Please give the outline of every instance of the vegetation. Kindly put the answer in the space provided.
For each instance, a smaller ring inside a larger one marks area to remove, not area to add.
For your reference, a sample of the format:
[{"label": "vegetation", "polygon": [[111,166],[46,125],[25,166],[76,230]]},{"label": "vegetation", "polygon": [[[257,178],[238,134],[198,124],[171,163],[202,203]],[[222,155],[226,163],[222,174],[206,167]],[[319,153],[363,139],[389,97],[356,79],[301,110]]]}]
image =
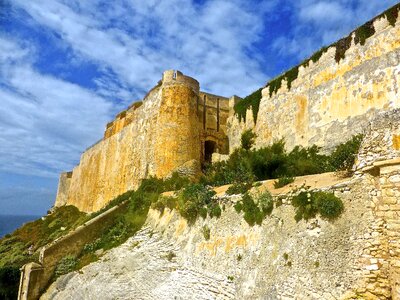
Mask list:
[{"label": "vegetation", "polygon": [[256,136],[256,134],[250,129],[248,129],[243,132],[241,136],[241,148],[247,151],[251,149],[254,144]]},{"label": "vegetation", "polygon": [[210,238],[210,228],[206,225],[205,224],[202,228],[202,232],[205,239],[205,240],[209,240]]},{"label": "vegetation", "polygon": [[20,274],[19,268],[14,266],[4,266],[0,268],[0,299],[9,300],[15,300],[18,293]]},{"label": "vegetation", "polygon": [[262,96],[261,94],[262,88],[261,88],[247,96],[242,100],[237,103],[234,108],[235,112],[235,113],[238,117],[240,121],[242,120],[246,121],[246,113],[247,109],[252,108],[253,116],[255,123],[257,120],[257,116],[258,114],[260,101]]},{"label": "vegetation", "polygon": [[355,44],[359,44],[364,45],[367,39],[375,34],[375,29],[372,21],[369,21],[362,26],[356,29],[355,32],[355,36],[354,40]]},{"label": "vegetation", "polygon": [[307,192],[303,191],[297,195],[292,198],[292,205],[295,207],[296,211],[295,217],[296,221],[300,221],[301,219],[308,220],[315,217],[318,213],[324,218],[329,220],[333,220],[337,218],[343,212],[344,208],[343,202],[337,197],[332,193],[320,191],[316,192]]},{"label": "vegetation", "polygon": [[362,135],[357,135],[352,137],[352,139],[345,143],[338,145],[335,149],[330,156],[329,164],[331,165],[334,170],[347,171],[351,170],[351,169],[354,164],[359,148],[360,148],[363,137]]},{"label": "vegetation", "polygon": [[275,189],[280,188],[289,184],[293,182],[294,182],[294,177],[288,177],[284,176],[286,177],[281,177],[276,181],[274,183],[274,187]]},{"label": "vegetation", "polygon": [[242,183],[235,182],[227,189],[226,194],[229,195],[243,194],[245,193],[252,188],[253,185],[252,182],[240,182]]},{"label": "vegetation", "polygon": [[215,193],[210,187],[200,183],[190,183],[177,192],[176,197],[160,197],[151,207],[163,212],[166,206],[171,209],[177,209],[181,215],[183,217],[191,224],[195,222],[199,215],[204,218],[206,218],[208,214],[211,217],[219,217],[222,211],[218,202],[214,198]]},{"label": "vegetation", "polygon": [[[280,178],[277,184],[278,188],[281,184],[290,183],[293,177],[333,171],[341,171],[345,170],[350,171],[353,165],[361,143],[362,135],[357,135],[347,142],[337,146],[331,155],[326,155],[320,154],[320,148],[314,145],[306,148],[296,146],[292,151],[288,152],[285,149],[285,144],[283,140],[277,142],[267,147],[251,150],[246,143],[246,149],[237,149],[232,153],[227,161],[215,163],[207,168],[202,182],[211,185],[215,185],[234,184],[228,189],[228,194],[244,193],[250,188],[255,180],[259,181],[263,180]],[[249,134],[245,131],[244,136]]]},{"label": "vegetation", "polygon": [[256,224],[261,225],[262,221],[266,216],[271,214],[273,209],[273,200],[271,194],[267,191],[257,194],[254,199],[252,195],[246,192],[243,196],[242,199],[235,204],[235,210],[239,213],[243,211],[245,220],[250,226],[254,226]]},{"label": "vegetation", "polygon": [[76,257],[72,256],[67,256],[63,258],[58,262],[58,263],[55,270],[55,276],[56,278],[60,276],[68,273],[74,270],[78,262]]}]

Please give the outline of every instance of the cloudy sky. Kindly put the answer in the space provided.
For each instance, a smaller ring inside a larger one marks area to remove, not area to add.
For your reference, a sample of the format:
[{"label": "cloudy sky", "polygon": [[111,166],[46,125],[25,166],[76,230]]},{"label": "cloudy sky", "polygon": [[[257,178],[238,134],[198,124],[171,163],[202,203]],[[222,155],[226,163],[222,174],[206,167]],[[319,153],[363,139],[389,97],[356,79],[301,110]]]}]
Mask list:
[{"label": "cloudy sky", "polygon": [[227,96],[234,95],[245,96],[266,83],[271,78],[299,62],[323,46],[331,43],[397,2],[393,0],[266,0],[262,1],[248,0],[89,0],[0,0],[0,214],[44,214],[53,204],[57,187],[58,175],[61,171],[70,170],[78,163],[81,152],[101,138],[105,125],[119,111],[141,98],[160,79],[163,69],[177,69],[199,80],[203,90]]}]

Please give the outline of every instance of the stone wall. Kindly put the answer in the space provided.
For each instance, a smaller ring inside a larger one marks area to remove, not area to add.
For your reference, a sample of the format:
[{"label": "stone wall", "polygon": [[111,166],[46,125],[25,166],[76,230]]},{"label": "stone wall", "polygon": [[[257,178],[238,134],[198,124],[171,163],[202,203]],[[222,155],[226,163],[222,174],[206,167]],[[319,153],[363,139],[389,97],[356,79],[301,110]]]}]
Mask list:
[{"label": "stone wall", "polygon": [[354,32],[350,48],[346,51],[344,59],[337,63],[335,59],[336,47],[332,46],[321,57],[315,64],[311,60],[306,67],[300,65],[298,77],[291,84],[290,91],[287,87],[286,81],[282,81],[282,87],[270,96],[269,87],[263,89],[261,102],[256,125],[254,126],[253,118],[247,113],[246,123],[241,123],[235,118],[229,119],[228,134],[231,144],[230,151],[240,145],[237,137],[246,128],[253,128],[258,137],[256,141],[257,148],[269,144],[276,140],[284,138],[289,149],[297,145],[307,146],[315,144],[329,150],[339,143],[346,141],[354,134],[361,132],[370,119],[379,111],[388,111],[400,106],[400,93],[398,88],[400,80],[400,24],[398,19],[393,28],[384,17],[373,22],[376,33],[365,41],[365,45],[355,44],[354,39]]},{"label": "stone wall", "polygon": [[[151,176],[164,177],[169,175],[175,170],[187,169],[187,163],[190,162],[190,175],[199,174],[201,163],[205,162],[206,151],[205,146],[206,141],[216,142],[212,152],[229,153],[226,132],[226,121],[229,114],[229,100],[225,97],[200,92],[199,83],[194,79],[184,75],[180,71],[169,70],[164,72],[162,80],[147,94],[142,103],[134,104],[126,110],[118,114],[115,120],[107,125],[103,139],[85,151],[82,155],[79,163],[68,176],[63,173],[60,178],[59,189],[56,200],[55,207],[67,204],[76,206],[82,211],[88,212],[97,211],[118,195],[136,188],[142,179]],[[202,96],[206,101],[205,105],[200,102]],[[204,116],[206,121],[204,130],[203,125]],[[198,166],[198,171],[192,168]]]},{"label": "stone wall", "polygon": [[25,265],[21,268],[21,276],[18,300],[33,300],[38,299],[40,295],[47,287],[56,267],[57,263],[64,257],[69,255],[76,256],[80,253],[86,244],[93,241],[102,233],[104,229],[115,221],[115,217],[127,208],[127,203],[123,203],[108,210],[90,220],[64,236],[45,246],[41,249],[38,263],[33,262]]},{"label": "stone wall", "polygon": [[[117,196],[129,190],[136,188],[142,178],[152,174],[156,175],[157,167],[154,163],[155,152],[155,138],[157,131],[157,118],[160,107],[162,96],[162,88],[156,87],[144,100],[142,105],[134,111],[132,123],[124,127],[118,132],[101,141],[83,153],[81,157],[80,162],[73,170],[70,186],[68,190],[68,197],[67,204],[76,206],[82,211],[89,212],[99,210],[111,200]],[[56,198],[56,205],[61,202],[60,198]]]},{"label": "stone wall", "polygon": [[57,192],[55,205],[53,205],[57,207],[61,206],[66,205],[66,204],[68,200],[68,193],[71,182],[72,174],[72,172],[65,172],[60,174],[59,182]]}]

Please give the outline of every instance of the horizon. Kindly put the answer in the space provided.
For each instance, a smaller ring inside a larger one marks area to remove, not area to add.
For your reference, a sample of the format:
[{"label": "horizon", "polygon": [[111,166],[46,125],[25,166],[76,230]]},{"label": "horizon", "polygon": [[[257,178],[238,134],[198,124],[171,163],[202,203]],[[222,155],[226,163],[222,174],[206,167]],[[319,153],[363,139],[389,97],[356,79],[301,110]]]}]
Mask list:
[{"label": "horizon", "polygon": [[199,81],[203,91],[226,96],[237,94],[243,97],[263,86],[271,79],[298,64],[320,48],[331,44],[398,2],[387,0],[376,3],[364,3],[360,0],[344,1],[291,0],[283,4],[276,0],[265,3],[261,1],[195,1],[187,3],[180,0],[142,3],[138,1],[118,1],[107,7],[103,1],[82,4],[74,3],[67,5],[60,0],[48,0],[37,3],[15,0],[12,4],[8,1],[0,1],[0,62],[0,96],[3,100],[0,115],[1,132],[0,195],[1,215],[35,216],[44,215],[54,202],[60,172],[71,170],[79,162],[80,154],[101,137],[107,123],[121,110],[144,96],[150,88],[156,84],[165,69],[177,69]]}]

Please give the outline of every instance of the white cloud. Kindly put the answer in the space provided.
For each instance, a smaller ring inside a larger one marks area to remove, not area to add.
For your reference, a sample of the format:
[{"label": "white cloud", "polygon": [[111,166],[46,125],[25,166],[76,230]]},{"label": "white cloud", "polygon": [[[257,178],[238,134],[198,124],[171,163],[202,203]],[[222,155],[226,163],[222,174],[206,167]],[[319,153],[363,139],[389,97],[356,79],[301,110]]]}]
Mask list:
[{"label": "white cloud", "polygon": [[292,29],[287,36],[276,39],[273,43],[273,48],[283,57],[294,56],[299,59],[303,59],[319,49],[323,45],[327,46],[339,39],[349,34],[352,30],[366,22],[390,6],[396,4],[396,0],[369,1],[359,0],[332,0],[328,1],[324,0],[289,0],[292,10],[291,19]]},{"label": "white cloud", "polygon": [[[137,0],[115,1],[105,9],[102,1],[66,2],[51,0],[37,2],[14,0],[15,5],[22,8],[35,20],[44,27],[59,33],[63,41],[72,47],[77,55],[96,63],[106,69],[111,69],[121,84],[134,93],[131,97],[136,98],[154,85],[160,77],[164,69],[175,68],[196,77],[207,90],[225,95],[238,94],[245,95],[257,88],[265,81],[267,75],[263,73],[256,58],[248,54],[251,45],[259,39],[263,32],[263,17],[276,1],[269,1],[269,5],[261,4],[254,8],[246,1],[208,1],[202,6],[183,0],[141,1]],[[105,88],[103,79],[101,88]]]},{"label": "white cloud", "polygon": [[17,41],[5,36],[0,36],[0,83],[2,87],[0,91],[1,104],[0,109],[0,171],[4,172],[53,177],[63,170],[69,170],[77,160],[81,151],[90,143],[101,137],[105,124],[111,117],[111,104],[91,91],[74,84],[40,73],[32,67],[31,53],[27,48],[23,49]]}]

